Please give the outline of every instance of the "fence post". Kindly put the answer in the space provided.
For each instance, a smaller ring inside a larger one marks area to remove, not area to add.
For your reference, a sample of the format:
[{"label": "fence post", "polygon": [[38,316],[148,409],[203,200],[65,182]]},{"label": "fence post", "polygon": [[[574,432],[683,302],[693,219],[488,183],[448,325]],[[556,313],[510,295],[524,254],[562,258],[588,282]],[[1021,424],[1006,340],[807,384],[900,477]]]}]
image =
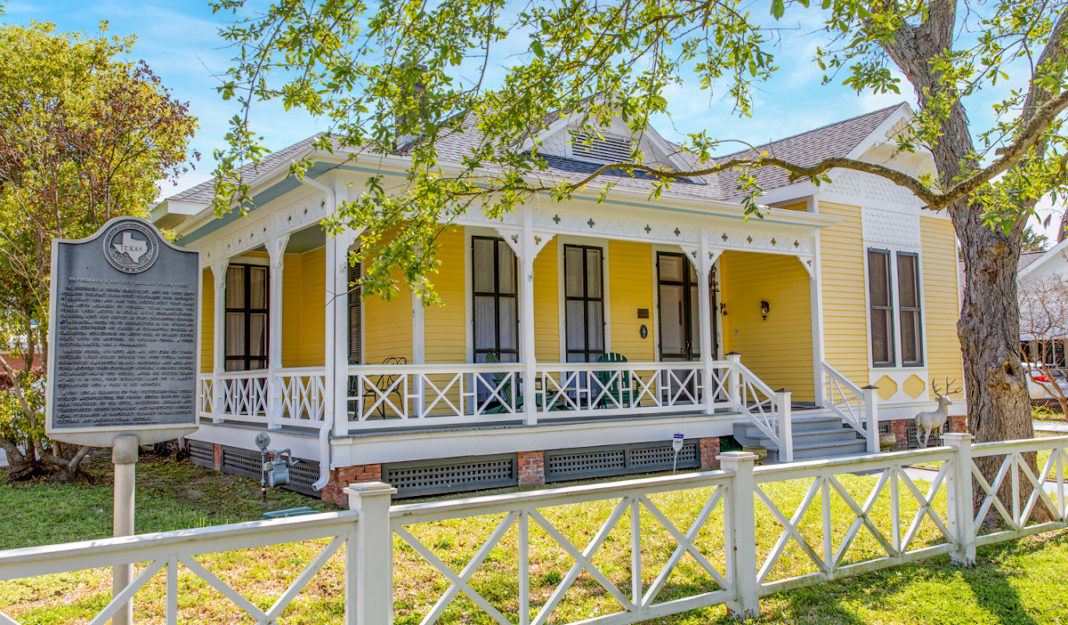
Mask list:
[{"label": "fence post", "polygon": [[791,400],[792,392],[788,389],[783,388],[775,391],[775,401],[778,408],[779,426],[779,462],[793,462],[792,416],[791,412],[792,408]]},{"label": "fence post", "polygon": [[717,456],[722,469],[733,473],[729,488],[729,506],[726,511],[726,531],[730,535],[733,550],[728,551],[728,570],[734,590],[734,598],[727,602],[728,609],[733,616],[740,619],[758,616],[760,611],[757,575],[754,498],[755,484],[753,474],[756,455],[748,452],[727,452]]},{"label": "fence post", "polygon": [[865,408],[867,449],[868,453],[874,454],[880,452],[880,441],[879,426],[877,386],[871,385],[863,387]]},{"label": "fence post", "polygon": [[955,450],[947,480],[948,517],[949,526],[954,542],[954,550],[949,554],[952,563],[962,566],[973,566],[976,561],[975,528],[973,518],[972,479],[972,449],[973,435],[966,433],[948,433],[943,435],[944,444]]},{"label": "fence post", "polygon": [[387,625],[392,622],[393,614],[392,587],[393,544],[390,517],[391,496],[396,493],[396,489],[382,482],[353,483],[344,489],[349,499],[349,508],[359,513],[358,519],[348,536],[345,563],[345,625]]},{"label": "fence post", "polygon": [[740,363],[740,354],[736,352],[731,352],[724,355],[729,364],[729,368],[727,374],[727,388],[728,398],[731,403],[740,410],[745,410],[741,403],[741,383],[740,372],[737,367]]}]

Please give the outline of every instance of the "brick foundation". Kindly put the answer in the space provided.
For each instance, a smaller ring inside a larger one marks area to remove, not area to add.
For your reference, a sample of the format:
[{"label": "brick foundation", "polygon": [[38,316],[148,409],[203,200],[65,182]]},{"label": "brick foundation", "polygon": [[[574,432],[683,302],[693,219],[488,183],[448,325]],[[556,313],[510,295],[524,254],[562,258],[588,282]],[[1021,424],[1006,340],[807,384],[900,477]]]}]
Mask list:
[{"label": "brick foundation", "polygon": [[699,439],[699,444],[700,466],[701,470],[714,470],[719,468],[719,460],[717,459],[720,449],[720,441],[718,437],[708,437]]},{"label": "brick foundation", "polygon": [[221,472],[223,463],[223,449],[222,445],[218,444],[213,444],[213,469],[218,472]]},{"label": "brick foundation", "polygon": [[895,434],[896,438],[896,442],[892,450],[897,451],[908,449],[908,436],[907,419],[897,419],[891,421],[891,432]]},{"label": "brick foundation", "polygon": [[518,486],[533,486],[545,484],[544,451],[518,452]]},{"label": "brick foundation", "polygon": [[956,433],[968,433],[967,424],[967,419],[966,415],[951,415],[949,418],[950,431]]},{"label": "brick foundation", "polygon": [[382,473],[380,464],[370,464],[368,465],[358,465],[331,469],[329,482],[321,491],[322,500],[343,507],[348,507],[348,497],[343,491],[350,483],[381,481]]}]

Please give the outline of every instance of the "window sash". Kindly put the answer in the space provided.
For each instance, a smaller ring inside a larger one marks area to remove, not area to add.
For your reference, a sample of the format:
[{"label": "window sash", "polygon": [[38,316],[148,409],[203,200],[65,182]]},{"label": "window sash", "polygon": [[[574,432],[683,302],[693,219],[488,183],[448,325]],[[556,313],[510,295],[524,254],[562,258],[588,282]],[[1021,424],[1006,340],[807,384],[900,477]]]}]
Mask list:
[{"label": "window sash", "polygon": [[473,356],[475,362],[485,362],[491,354],[501,362],[517,362],[519,353],[518,310],[518,299],[516,286],[518,282],[517,258],[505,241],[499,238],[474,236],[472,240],[472,269],[471,273],[472,295]]},{"label": "window sash", "polygon": [[918,255],[915,253],[897,252],[898,311],[900,319],[900,334],[901,358],[903,366],[921,366],[924,362],[922,339],[921,309],[922,301],[919,278]]},{"label": "window sash", "polygon": [[564,245],[565,320],[565,344],[566,362],[592,362],[605,353],[603,251],[599,246]]},{"label": "window sash", "polygon": [[267,358],[269,326],[269,268],[263,265],[241,264],[232,263],[228,266],[226,277],[224,340],[224,362],[226,371],[265,369],[269,366]]},{"label": "window sash", "polygon": [[894,344],[893,294],[892,271],[890,260],[891,256],[889,250],[868,249],[869,308],[871,353],[873,367],[887,367],[896,365],[896,350]]}]

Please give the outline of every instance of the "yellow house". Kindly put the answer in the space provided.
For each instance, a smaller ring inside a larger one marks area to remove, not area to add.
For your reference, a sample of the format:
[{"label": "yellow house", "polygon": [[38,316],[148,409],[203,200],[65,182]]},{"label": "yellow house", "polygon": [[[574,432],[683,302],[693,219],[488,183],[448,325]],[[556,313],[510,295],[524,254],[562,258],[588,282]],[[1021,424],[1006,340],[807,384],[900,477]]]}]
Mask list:
[{"label": "yellow house", "polygon": [[[893,429],[902,446],[908,418],[933,406],[929,380],[963,377],[955,326],[959,309],[954,232],[947,217],[924,212],[915,196],[884,180],[856,172],[832,171],[833,184],[792,183],[780,170],[762,170],[764,217],[746,219],[733,180],[710,176],[678,181],[654,201],[646,178],[617,175],[604,203],[597,188],[563,204],[539,196],[500,221],[473,211],[459,217],[441,239],[441,272],[434,280],[444,303],[426,308],[408,293],[390,300],[363,298],[351,288],[361,268],[348,265],[348,252],[359,244],[359,232],[326,235],[319,222],[361,191],[367,175],[382,174],[386,184],[402,185],[409,160],[402,154],[351,159],[312,150],[310,139],[273,154],[248,175],[255,206],[246,216],[214,217],[210,182],[178,194],[156,206],[154,221],[179,233],[179,244],[200,251],[203,265],[201,430],[190,438],[194,461],[224,470],[259,474],[253,436],[267,428],[276,448],[289,447],[303,462],[294,472],[296,485],[336,500],[347,482],[382,478],[408,495],[713,465],[722,439],[765,446],[780,461],[879,450],[879,430]],[[835,155],[869,159],[916,172],[932,170],[929,157],[895,154],[888,139],[910,113],[903,103],[760,147],[794,161]],[[573,180],[639,145],[647,161],[689,170],[687,155],[652,131],[635,139],[621,122],[593,145],[575,145],[565,117],[539,137],[550,177]],[[302,181],[287,175],[290,161],[307,157],[315,164]],[[459,153],[471,137],[458,134],[448,148]]]}]

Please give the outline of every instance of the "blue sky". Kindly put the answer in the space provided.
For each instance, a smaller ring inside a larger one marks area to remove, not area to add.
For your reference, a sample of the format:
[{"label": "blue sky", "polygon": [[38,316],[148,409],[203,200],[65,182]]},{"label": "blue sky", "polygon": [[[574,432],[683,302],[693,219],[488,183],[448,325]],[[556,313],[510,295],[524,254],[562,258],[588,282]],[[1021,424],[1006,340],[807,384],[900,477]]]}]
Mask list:
[{"label": "blue sky", "polygon": [[[215,92],[234,52],[218,34],[218,28],[226,23],[228,14],[213,14],[207,0],[150,1],[80,0],[8,0],[0,22],[26,24],[32,21],[54,22],[61,31],[80,31],[96,35],[100,22],[106,20],[113,35],[135,35],[134,57],[148,62],[179,99],[190,102],[191,112],[199,118],[200,128],[192,146],[203,155],[196,168],[173,185],[162,189],[163,197],[209,178],[212,167],[211,152],[223,146],[227,120],[236,113],[236,106],[221,99]],[[771,83],[760,86],[752,118],[738,119],[723,96],[686,85],[668,91],[671,119],[658,120],[657,129],[670,139],[680,139],[685,133],[708,129],[712,136],[740,139],[754,144],[786,136],[903,101],[913,101],[913,94],[858,95],[839,85],[820,86],[821,72],[812,59],[816,47],[824,38],[817,30],[819,25],[814,11],[789,15],[779,24],[782,40],[775,55],[780,70]],[[307,115],[260,103],[254,111],[253,125],[272,149],[282,148],[322,129]],[[989,105],[1000,95],[990,90],[968,109],[975,129],[990,125]],[[766,11],[767,3],[754,1],[750,8],[755,15]],[[497,57],[507,62],[507,50]]]}]

